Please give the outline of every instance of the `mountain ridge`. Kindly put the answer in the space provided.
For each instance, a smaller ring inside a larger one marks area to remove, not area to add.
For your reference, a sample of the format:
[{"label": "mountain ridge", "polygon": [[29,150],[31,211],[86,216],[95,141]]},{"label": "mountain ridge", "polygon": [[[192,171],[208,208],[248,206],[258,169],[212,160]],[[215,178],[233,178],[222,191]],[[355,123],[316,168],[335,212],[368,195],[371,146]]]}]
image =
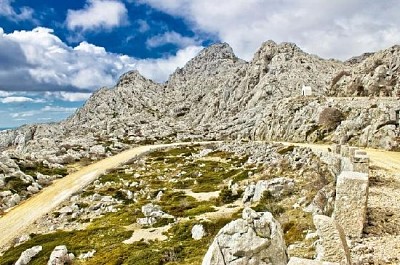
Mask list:
[{"label": "mountain ridge", "polygon": [[[102,88],[95,92],[80,109],[69,118],[56,124],[27,125],[15,130],[0,133],[0,148],[5,149],[10,147],[26,154],[33,154],[43,159],[50,154],[54,155],[59,149],[60,143],[71,141],[81,146],[83,153],[77,156],[86,156],[91,146],[112,142],[123,148],[124,144],[152,140],[174,138],[178,140],[191,139],[228,139],[247,138],[257,140],[280,140],[315,141],[318,137],[309,135],[314,128],[319,134],[318,115],[325,107],[333,106],[345,112],[355,112],[348,117],[354,117],[361,113],[373,103],[369,102],[368,97],[391,96],[391,102],[385,102],[383,107],[371,111],[384,112],[384,108],[392,109],[386,116],[393,116],[393,110],[399,108],[394,96],[399,92],[399,45],[365,56],[352,64],[335,60],[328,60],[308,54],[292,43],[284,43],[278,44],[270,40],[263,43],[251,61],[247,62],[237,57],[228,43],[216,44],[204,49],[183,67],[176,70],[165,83],[160,84],[144,77],[136,70],[123,74],[113,88]],[[374,127],[375,119],[363,123],[350,138],[359,145],[392,149],[398,145],[389,146],[378,139],[371,139],[370,133],[366,137],[364,132],[368,126],[373,126],[375,131],[382,122]],[[339,125],[333,132],[329,132],[321,139],[338,141],[346,138],[349,128],[344,129]],[[356,97],[357,101],[364,101],[365,107],[349,110],[348,103],[339,102],[344,98]],[[313,97],[301,97],[302,86],[311,86]],[[395,128],[384,127],[385,134],[393,140],[395,136]],[[280,112],[285,113],[280,122],[274,119]],[[301,118],[293,119],[297,112],[301,113]],[[43,148],[48,151],[45,156],[41,155]],[[286,105],[285,109],[279,108]]]}]

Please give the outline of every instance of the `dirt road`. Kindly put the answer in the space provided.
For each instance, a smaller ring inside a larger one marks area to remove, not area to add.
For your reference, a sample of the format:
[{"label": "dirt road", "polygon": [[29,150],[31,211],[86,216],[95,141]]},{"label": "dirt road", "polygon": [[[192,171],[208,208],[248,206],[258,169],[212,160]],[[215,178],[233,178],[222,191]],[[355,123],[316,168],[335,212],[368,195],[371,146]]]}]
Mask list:
[{"label": "dirt road", "polygon": [[117,167],[125,163],[135,157],[156,149],[164,148],[182,145],[216,143],[214,142],[196,142],[194,143],[180,143],[153,145],[137,147],[97,162],[54,182],[51,186],[45,188],[39,193],[19,205],[0,218],[0,253],[16,238],[22,235],[26,229],[41,217],[49,212],[72,195],[95,180],[99,176],[107,170]]},{"label": "dirt road", "polygon": [[[366,151],[370,159],[371,166],[376,166],[393,173],[400,171],[400,152],[387,151],[383,150],[367,148],[366,149],[360,148]],[[308,147],[314,150],[327,151],[331,147],[330,145],[318,144],[299,143],[279,142],[286,145],[292,145],[304,147]]]}]

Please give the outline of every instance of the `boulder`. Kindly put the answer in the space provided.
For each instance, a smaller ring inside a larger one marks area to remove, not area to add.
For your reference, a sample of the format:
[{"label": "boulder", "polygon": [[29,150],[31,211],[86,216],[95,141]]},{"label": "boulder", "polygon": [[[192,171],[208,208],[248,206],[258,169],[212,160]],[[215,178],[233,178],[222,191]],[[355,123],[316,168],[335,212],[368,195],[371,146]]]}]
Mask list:
[{"label": "boulder", "polygon": [[199,224],[195,225],[194,225],[191,231],[192,237],[194,240],[198,240],[202,239],[205,235],[205,231],[203,225]]},{"label": "boulder", "polygon": [[68,254],[68,251],[66,246],[64,245],[59,246],[55,247],[51,254],[48,262],[47,265],[59,265],[72,264],[72,260],[74,259],[74,255],[72,254]]},{"label": "boulder", "polygon": [[38,253],[42,251],[42,246],[35,246],[33,247],[28,249],[21,253],[21,255],[15,264],[16,265],[25,265],[29,264],[29,263],[33,257],[35,257]]},{"label": "boulder", "polygon": [[281,177],[280,178],[276,178],[269,180],[262,180],[258,181],[255,187],[254,194],[252,200],[253,202],[257,202],[260,201],[265,191],[269,191],[271,195],[276,197],[280,196],[283,192],[292,190],[294,187],[294,180],[289,178]]},{"label": "boulder", "polygon": [[332,262],[336,262],[342,264],[351,264],[350,253],[346,240],[344,232],[342,228],[334,219],[327,216],[321,215],[314,215],[313,220],[316,227],[319,240],[317,246],[317,260]]},{"label": "boulder", "polygon": [[162,211],[161,207],[159,205],[155,205],[151,203],[144,205],[141,210],[145,217],[143,218],[139,218],[137,219],[137,223],[144,226],[151,226],[155,224],[158,220],[163,219],[175,219],[175,217],[166,213]]},{"label": "boulder", "polygon": [[279,223],[273,217],[271,213],[267,212],[258,213],[249,208],[245,208],[242,214],[242,218],[232,221],[220,230],[208,250],[203,260],[202,265],[216,265],[220,264],[233,265],[265,265],[269,264],[274,265],[287,265],[287,259],[286,246],[283,237],[283,233]]},{"label": "boulder", "polygon": [[244,203],[249,201],[253,198],[255,190],[256,185],[253,183],[252,183],[246,187],[244,191],[242,200],[243,202]]}]

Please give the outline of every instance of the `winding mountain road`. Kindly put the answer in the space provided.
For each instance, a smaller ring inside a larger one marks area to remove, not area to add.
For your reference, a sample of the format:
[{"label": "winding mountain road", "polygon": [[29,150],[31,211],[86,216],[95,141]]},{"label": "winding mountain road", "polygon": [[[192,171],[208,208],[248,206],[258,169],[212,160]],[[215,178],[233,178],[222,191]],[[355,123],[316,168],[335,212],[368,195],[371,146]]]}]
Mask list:
[{"label": "winding mountain road", "polygon": [[12,209],[0,218],[0,253],[4,251],[13,241],[16,238],[20,236],[37,220],[55,208],[72,195],[88,185],[107,170],[115,168],[127,162],[133,158],[143,155],[153,150],[185,145],[217,143],[219,142],[187,142],[183,143],[179,143],[152,145],[136,147],[111,157],[106,158],[83,168],[61,179],[57,180],[51,185],[45,188],[39,193]]}]

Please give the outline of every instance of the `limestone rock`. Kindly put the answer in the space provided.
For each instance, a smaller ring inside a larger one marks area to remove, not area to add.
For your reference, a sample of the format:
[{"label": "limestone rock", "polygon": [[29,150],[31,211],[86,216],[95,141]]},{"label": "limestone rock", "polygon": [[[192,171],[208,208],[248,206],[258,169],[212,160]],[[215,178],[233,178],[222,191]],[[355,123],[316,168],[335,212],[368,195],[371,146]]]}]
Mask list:
[{"label": "limestone rock", "polygon": [[244,209],[242,218],[231,222],[220,230],[208,250],[202,262],[203,265],[232,264],[238,265],[245,264],[261,265],[272,264],[287,264],[286,246],[283,237],[283,233],[278,222],[273,218],[272,214],[268,212],[258,213],[248,208]]},{"label": "limestone rock", "polygon": [[160,206],[150,203],[143,206],[142,207],[142,213],[143,213],[145,217],[143,218],[139,218],[137,219],[137,223],[144,226],[150,226],[155,224],[158,220],[163,219],[175,219],[175,217],[164,212],[162,210]]},{"label": "limestone rock", "polygon": [[278,178],[276,178],[269,180],[264,180],[258,181],[255,187],[254,194],[253,198],[252,199],[253,202],[257,202],[261,200],[264,192],[266,191],[270,192],[271,195],[275,197],[279,197],[283,192],[287,192],[293,189],[295,184],[293,179],[286,178],[282,177]]},{"label": "limestone rock", "polygon": [[33,247],[28,249],[23,252],[15,264],[16,265],[25,265],[29,264],[29,263],[33,257],[35,257],[38,253],[42,251],[42,246],[35,246]]},{"label": "limestone rock", "polygon": [[60,246],[55,247],[51,254],[48,262],[47,265],[59,265],[72,264],[72,260],[74,259],[74,255],[72,254],[68,254],[68,250],[67,250],[66,246],[62,245]]},{"label": "limestone rock", "polygon": [[320,215],[314,215],[313,220],[317,230],[320,239],[317,248],[317,260],[332,262],[337,262],[337,263],[350,265],[351,263],[350,254],[343,229],[334,219],[326,216]]},{"label": "limestone rock", "polygon": [[83,260],[89,259],[93,257],[96,252],[96,250],[92,250],[86,253],[83,253],[78,256],[78,259]]},{"label": "limestone rock", "polygon": [[366,220],[368,193],[368,174],[349,171],[343,171],[338,177],[336,187],[336,196],[334,214],[335,219],[343,228],[347,236],[354,237],[361,237],[363,229]]},{"label": "limestone rock", "polygon": [[198,240],[202,239],[205,235],[205,231],[203,225],[199,224],[193,226],[191,231],[192,237],[194,240]]}]

